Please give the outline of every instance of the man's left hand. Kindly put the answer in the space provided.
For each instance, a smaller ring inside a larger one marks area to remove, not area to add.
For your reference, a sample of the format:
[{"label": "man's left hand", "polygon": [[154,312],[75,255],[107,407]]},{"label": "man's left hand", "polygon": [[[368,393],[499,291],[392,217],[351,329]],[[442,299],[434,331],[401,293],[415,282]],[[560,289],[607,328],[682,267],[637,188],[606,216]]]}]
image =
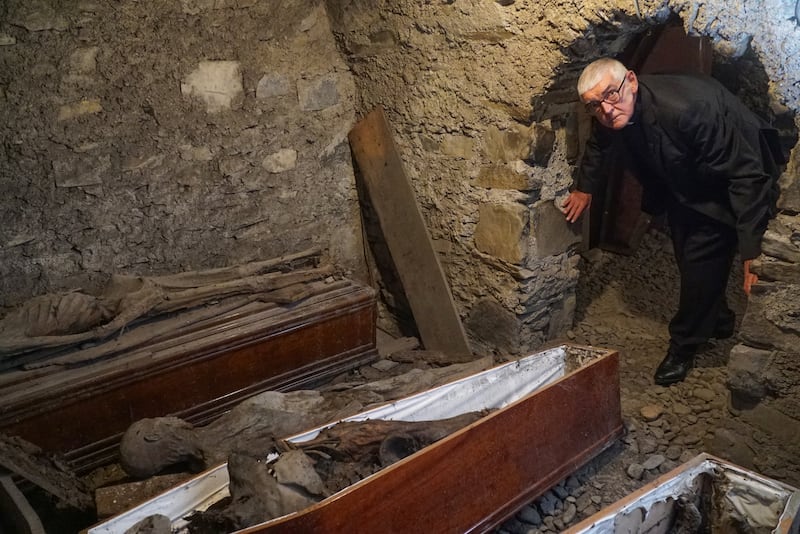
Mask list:
[{"label": "man's left hand", "polygon": [[750,295],[752,286],[758,281],[758,276],[750,271],[751,260],[745,260],[743,265],[744,277],[744,291],[748,296]]}]

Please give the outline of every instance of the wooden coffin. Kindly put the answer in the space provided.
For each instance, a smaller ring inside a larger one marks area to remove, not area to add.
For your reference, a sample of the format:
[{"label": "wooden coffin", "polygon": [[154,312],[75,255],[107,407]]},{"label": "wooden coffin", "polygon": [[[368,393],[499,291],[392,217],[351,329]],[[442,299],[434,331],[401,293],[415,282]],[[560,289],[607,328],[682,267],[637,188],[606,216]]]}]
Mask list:
[{"label": "wooden coffin", "polygon": [[314,281],[314,296],[290,305],[254,302],[205,322],[201,328],[179,329],[165,339],[130,352],[84,365],[14,371],[0,374],[0,433],[20,436],[47,451],[63,453],[78,472],[114,461],[121,434],[134,422],[143,418],[174,415],[195,424],[206,423],[249,396],[267,390],[287,390],[310,387],[333,376],[377,359],[375,335],[376,308],[374,290],[341,280],[328,286]]},{"label": "wooden coffin", "polygon": [[644,534],[665,534],[675,532],[770,532],[776,534],[796,534],[800,528],[800,493],[797,489],[707,454],[703,453],[646,485],[637,491],[593,515],[564,532],[571,534],[620,534],[634,532]]},{"label": "wooden coffin", "polygon": [[[561,345],[357,415],[345,420],[386,419],[409,421],[435,420],[486,409],[491,410],[485,417],[305,509],[241,531],[251,533],[334,533],[417,532],[456,533],[489,531],[616,440],[622,434],[617,353],[594,348]],[[88,530],[89,534],[121,533],[149,515],[160,514],[170,518],[177,529],[187,515],[227,496],[228,475],[223,464],[133,509]],[[321,428],[288,439],[296,443],[315,438]]]}]

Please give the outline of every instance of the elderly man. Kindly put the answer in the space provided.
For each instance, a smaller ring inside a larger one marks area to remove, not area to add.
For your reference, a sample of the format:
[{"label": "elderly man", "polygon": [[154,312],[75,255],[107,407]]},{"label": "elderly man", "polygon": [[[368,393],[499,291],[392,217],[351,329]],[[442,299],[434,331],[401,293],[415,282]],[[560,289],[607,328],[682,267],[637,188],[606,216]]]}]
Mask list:
[{"label": "elderly man", "polygon": [[670,341],[667,354],[656,370],[655,383],[666,386],[683,380],[693,365],[697,347],[709,339],[733,336],[735,316],[726,303],[726,287],[737,246],[744,265],[744,290],[748,295],[757,278],[750,270],[750,261],[761,254],[761,240],[769,220],[776,212],[778,166],[785,162],[777,142],[777,133],[714,79],[692,75],[636,75],[617,60],[605,58],[586,66],[578,82],[578,94],[594,120],[573,189],[563,205],[567,220],[574,223],[591,203],[592,195],[604,187],[603,161],[611,153],[622,154],[643,186],[642,211],[656,215],[666,211],[680,276],[679,308],[669,324]]}]

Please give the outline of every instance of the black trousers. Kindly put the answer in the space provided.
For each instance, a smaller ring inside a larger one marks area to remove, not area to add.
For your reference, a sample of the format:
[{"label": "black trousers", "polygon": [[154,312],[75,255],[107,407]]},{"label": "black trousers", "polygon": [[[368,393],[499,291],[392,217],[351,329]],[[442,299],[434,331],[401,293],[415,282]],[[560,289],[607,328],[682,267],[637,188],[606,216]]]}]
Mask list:
[{"label": "black trousers", "polygon": [[680,294],[678,310],[669,324],[670,342],[674,347],[692,350],[712,337],[715,331],[732,328],[736,316],[727,305],[726,290],[734,257],[737,249],[737,238],[735,229],[679,204],[673,201],[668,208],[668,218],[675,255],[680,275]]}]

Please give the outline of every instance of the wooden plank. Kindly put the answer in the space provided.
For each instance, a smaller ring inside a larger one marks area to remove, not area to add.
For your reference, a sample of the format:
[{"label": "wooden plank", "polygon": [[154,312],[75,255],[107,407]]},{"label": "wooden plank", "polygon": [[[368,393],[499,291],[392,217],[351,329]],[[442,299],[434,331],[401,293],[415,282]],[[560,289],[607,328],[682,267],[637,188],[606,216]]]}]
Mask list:
[{"label": "wooden plank", "polygon": [[401,159],[382,109],[376,108],[359,122],[349,133],[350,143],[370,199],[377,214],[382,231],[408,300],[425,349],[454,353],[471,353],[468,342],[447,282],[432,243],[412,188],[404,170]]},{"label": "wooden plank", "polygon": [[46,454],[33,444],[15,436],[9,437],[0,434],[0,466],[10,472],[26,479],[58,499],[59,503],[73,507],[79,510],[88,511],[94,509],[94,503],[83,482],[58,459]]}]

